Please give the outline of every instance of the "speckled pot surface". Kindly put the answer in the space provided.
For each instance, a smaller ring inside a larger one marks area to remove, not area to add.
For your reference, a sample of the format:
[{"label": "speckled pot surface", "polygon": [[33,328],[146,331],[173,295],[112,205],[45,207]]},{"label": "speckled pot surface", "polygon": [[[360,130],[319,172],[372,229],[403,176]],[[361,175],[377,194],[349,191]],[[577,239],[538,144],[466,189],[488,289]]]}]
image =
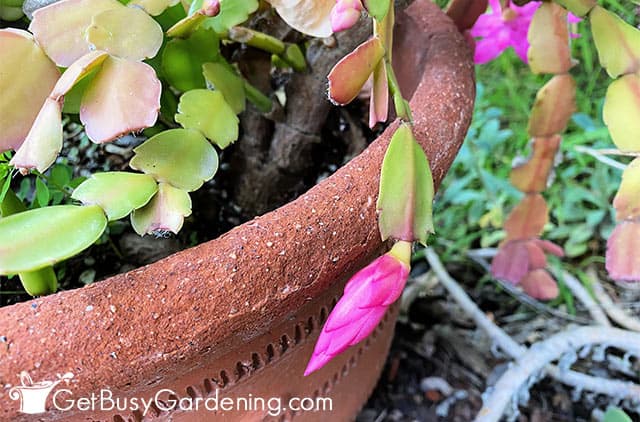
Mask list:
[{"label": "speckled pot surface", "polygon": [[[287,205],[236,228],[217,239],[176,254],[151,265],[88,286],[0,309],[0,420],[171,420],[202,421],[319,420],[344,421],[354,418],[378,379],[392,337],[397,308],[393,306],[373,336],[307,378],[302,376],[322,324],[350,276],[386,248],[378,235],[375,207],[381,161],[396,123],[365,151],[325,181]],[[440,183],[455,156],[470,123],[475,92],[473,68],[467,44],[451,21],[429,0],[417,0],[398,16],[396,61],[398,77],[414,111],[415,134],[429,156],[436,184]],[[53,409],[52,394],[46,403],[47,414],[22,415],[19,400],[11,400],[10,389],[20,385],[20,372],[27,371],[34,382],[58,380],[58,374],[73,373],[73,379],[56,387],[70,391],[58,394],[59,399],[90,397],[107,388],[116,398],[148,398],[158,396],[165,405],[182,398],[241,397],[281,398],[284,404],[290,397],[332,397],[333,410],[324,412],[285,411],[277,415],[265,409],[166,411],[156,406],[145,414],[128,410],[58,411]]]}]

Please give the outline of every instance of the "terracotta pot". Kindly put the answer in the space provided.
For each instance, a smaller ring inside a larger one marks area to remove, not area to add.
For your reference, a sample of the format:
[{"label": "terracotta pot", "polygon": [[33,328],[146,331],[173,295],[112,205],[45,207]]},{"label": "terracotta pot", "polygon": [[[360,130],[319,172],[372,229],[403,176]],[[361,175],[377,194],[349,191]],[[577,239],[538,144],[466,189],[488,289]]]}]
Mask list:
[{"label": "terracotta pot", "polygon": [[[0,419],[5,420],[141,420],[141,411],[55,411],[50,394],[47,404],[49,412],[33,417],[19,414],[20,402],[10,400],[9,389],[18,386],[20,373],[26,370],[35,382],[56,381],[59,374],[73,373],[73,379],[56,387],[58,406],[69,403],[64,399],[87,397],[106,389],[119,398],[152,398],[162,389],[170,389],[179,398],[221,398],[280,398],[285,406],[290,397],[332,397],[332,412],[285,412],[277,416],[265,411],[165,411],[156,407],[144,417],[196,421],[213,420],[290,420],[351,420],[369,395],[382,369],[396,318],[395,306],[372,336],[309,377],[302,376],[321,327],[348,278],[386,248],[378,233],[375,207],[380,166],[388,140],[397,124],[393,124],[377,141],[338,172],[290,204],[236,228],[213,241],[176,254],[154,264],[88,286],[0,309]],[[450,20],[429,0],[416,0],[399,18],[396,56],[403,90],[412,95],[416,135],[430,158],[436,185],[443,179],[463,139],[471,119],[474,95],[474,75],[467,44]],[[173,397],[166,391],[159,396],[167,404]]]}]

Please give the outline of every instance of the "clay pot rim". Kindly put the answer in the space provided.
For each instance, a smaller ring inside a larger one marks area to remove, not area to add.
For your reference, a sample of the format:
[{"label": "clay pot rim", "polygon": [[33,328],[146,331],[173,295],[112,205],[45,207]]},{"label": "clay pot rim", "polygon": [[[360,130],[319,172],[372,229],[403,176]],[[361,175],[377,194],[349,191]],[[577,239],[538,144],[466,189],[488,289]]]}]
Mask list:
[{"label": "clay pot rim", "polygon": [[[213,359],[232,350],[234,342],[246,342],[268,331],[270,326],[289,320],[297,309],[318,294],[361,267],[386,247],[378,236],[375,207],[379,168],[388,140],[397,126],[397,121],[361,154],[330,177],[294,201],[274,211],[235,228],[219,238],[173,255],[155,263],[83,288],[28,301],[0,309],[0,333],[6,344],[0,344],[0,382],[15,383],[15,376],[25,369],[39,380],[69,371],[83,375],[74,379],[78,391],[87,391],[107,385],[123,389],[134,389],[155,374],[176,375],[201,356]],[[471,118],[475,89],[471,57],[464,39],[450,20],[429,0],[416,0],[398,20],[409,29],[402,42],[415,45],[409,52],[424,48],[421,54],[403,56],[414,67],[424,66],[411,101],[414,112],[416,136],[430,158],[436,186],[442,180],[463,140]],[[8,400],[4,391],[0,390],[0,402]],[[401,80],[410,81],[410,77],[399,74]]]}]

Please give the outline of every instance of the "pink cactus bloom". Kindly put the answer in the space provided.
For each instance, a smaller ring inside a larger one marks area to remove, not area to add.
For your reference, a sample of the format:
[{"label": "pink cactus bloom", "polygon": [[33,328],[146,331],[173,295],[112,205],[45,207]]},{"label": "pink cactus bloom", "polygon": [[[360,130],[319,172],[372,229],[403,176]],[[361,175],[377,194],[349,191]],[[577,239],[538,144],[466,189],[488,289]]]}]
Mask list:
[{"label": "pink cactus bloom", "polygon": [[[521,6],[511,4],[503,11],[500,5],[500,0],[489,0],[491,11],[481,15],[470,31],[471,36],[476,39],[474,60],[476,64],[484,64],[496,58],[507,48],[512,47],[523,62],[528,63],[527,53],[529,46],[527,35],[533,17],[541,2],[531,2]],[[568,17],[568,23],[575,24],[582,20],[569,12]],[[571,38],[576,38],[580,35],[571,33]]]},{"label": "pink cactus bloom", "polygon": [[333,32],[339,32],[351,28],[360,18],[363,7],[360,0],[337,0],[336,4],[333,8],[330,15],[330,19]]},{"label": "pink cactus bloom", "polygon": [[503,11],[498,0],[489,0],[491,11],[480,16],[470,33],[473,37],[477,38],[474,60],[476,64],[484,64],[496,58],[507,48],[512,47],[520,58],[527,64],[527,53],[529,46],[527,35],[533,16],[540,4],[539,2],[532,2],[520,7],[512,4]]},{"label": "pink cactus bloom", "polygon": [[410,242],[398,242],[390,252],[378,258],[354,275],[346,284],[343,295],[329,316],[318,339],[313,353],[304,374],[306,376],[319,369],[340,353],[363,340],[374,330],[384,315],[388,307],[398,299],[405,285],[409,272]]}]

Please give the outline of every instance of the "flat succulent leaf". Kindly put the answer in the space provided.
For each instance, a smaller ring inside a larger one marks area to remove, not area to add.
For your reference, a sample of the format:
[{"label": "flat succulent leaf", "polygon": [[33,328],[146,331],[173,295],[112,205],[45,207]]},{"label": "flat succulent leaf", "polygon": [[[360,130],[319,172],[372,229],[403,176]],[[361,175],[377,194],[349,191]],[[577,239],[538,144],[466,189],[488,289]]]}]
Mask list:
[{"label": "flat succulent leaf", "polygon": [[622,409],[614,407],[609,407],[603,417],[601,422],[632,422],[632,420]]},{"label": "flat succulent leaf", "polygon": [[426,155],[413,136],[411,129],[403,123],[396,131],[391,140],[383,161],[380,182],[379,196],[377,206],[379,213],[379,228],[383,240],[390,238],[412,242],[416,240],[426,245],[428,234],[433,232],[432,205],[434,190],[432,175]]},{"label": "flat succulent leaf", "polygon": [[640,68],[640,31],[636,28],[628,24],[615,14],[608,11],[600,6],[595,6],[590,14],[591,29],[601,65],[605,68],[607,72],[612,78],[616,78],[621,75],[637,72]]},{"label": "flat succulent leaf", "polygon": [[388,80],[386,71],[386,67],[382,59],[375,68],[372,77],[373,78],[371,92],[369,116],[369,125],[371,129],[379,122],[384,122],[388,119],[389,97],[389,91]]},{"label": "flat succulent leaf", "polygon": [[185,217],[191,216],[191,200],[188,192],[174,187],[165,183],[160,183],[158,191],[148,204],[141,208],[134,210],[131,216],[132,225],[135,231],[140,235],[168,232],[178,233],[182,227]]},{"label": "flat succulent leaf", "polygon": [[624,281],[640,281],[640,261],[634,252],[639,250],[640,246],[640,222],[634,221],[626,221],[617,225],[611,234],[607,242],[606,263],[606,268],[611,278],[615,280]]},{"label": "flat succulent leaf", "polygon": [[206,19],[205,15],[198,13],[190,14],[174,24],[171,28],[168,29],[166,33],[168,37],[173,38],[187,38],[191,36]]},{"label": "flat succulent leaf", "polygon": [[162,14],[165,10],[180,3],[180,0],[133,0],[128,3],[129,6],[138,6],[145,10],[149,14],[153,16],[158,16]]},{"label": "flat succulent leaf", "polygon": [[0,0],[0,19],[6,21],[10,22],[18,20],[24,15],[22,8],[22,0]]},{"label": "flat succulent leaf", "polygon": [[97,206],[82,206],[62,205],[35,209],[24,212],[0,219],[0,274],[5,275],[38,270],[56,263],[75,255],[93,244],[101,235],[106,227],[107,220],[101,208]]},{"label": "flat succulent leaf", "polygon": [[81,101],[80,118],[85,126],[86,133],[91,140],[97,143],[109,142],[127,133],[142,130],[155,124],[160,108],[161,84],[152,67],[144,63],[110,57],[104,61],[101,69],[87,89]]},{"label": "flat succulent leaf", "polygon": [[385,51],[382,41],[377,37],[373,37],[359,46],[337,63],[328,75],[329,83],[329,98],[335,103],[339,105],[344,105],[350,103],[357,96],[368,79],[384,55]]},{"label": "flat succulent leaf", "polygon": [[26,292],[32,296],[41,296],[54,293],[56,292],[58,284],[56,275],[52,266],[48,266],[35,271],[25,272],[20,273],[19,276],[21,282]]},{"label": "flat succulent leaf", "polygon": [[547,205],[543,197],[537,193],[528,193],[522,200],[512,211],[505,222],[504,228],[507,233],[506,241],[513,240],[523,240],[538,237],[542,232],[546,223],[548,222],[548,210]]},{"label": "flat succulent leaf", "polygon": [[529,272],[529,257],[525,242],[519,241],[511,241],[503,244],[498,251],[492,262],[491,271],[492,275],[497,278],[515,284],[519,283],[524,276]]},{"label": "flat succulent leaf", "polygon": [[533,73],[557,74],[566,73],[573,66],[569,42],[569,35],[567,19],[567,11],[559,5],[549,2],[543,2],[535,12],[528,33],[528,39],[530,46],[527,54],[529,65]]},{"label": "flat succulent leaf", "polygon": [[553,0],[557,3],[565,8],[571,12],[576,16],[583,17],[589,13],[597,4],[596,0]]},{"label": "flat succulent leaf", "polygon": [[86,40],[94,49],[105,51],[112,55],[125,59],[137,61],[154,57],[158,52],[162,44],[164,35],[161,26],[143,10],[133,7],[122,7],[104,11],[93,16],[91,24],[86,31]]},{"label": "flat succulent leaf", "polygon": [[201,28],[193,33],[188,39],[174,39],[168,42],[162,53],[162,65],[163,73],[170,85],[180,91],[186,92],[192,89],[205,88],[206,84],[203,74],[203,64],[216,61],[219,56],[219,39],[215,32]]},{"label": "flat succulent leaf", "polygon": [[158,190],[157,183],[150,175],[125,172],[108,172],[94,174],[77,187],[71,196],[85,205],[98,205],[103,209],[110,221],[117,220],[126,216],[134,210],[146,205]]},{"label": "flat succulent leaf", "polygon": [[64,0],[49,5],[35,11],[29,29],[33,34],[48,56],[60,67],[67,67],[81,57],[90,52],[90,47],[85,38],[85,31],[90,25],[94,16],[104,11],[113,9],[124,8],[122,4],[116,0]]},{"label": "flat succulent leaf", "polygon": [[628,151],[635,152],[640,151],[640,120],[638,117],[640,114],[640,77],[636,74],[629,74],[621,77],[611,83],[607,90],[603,111],[603,119],[608,128],[614,143],[621,151]]},{"label": "flat succulent leaf", "polygon": [[363,0],[363,4],[369,14],[378,21],[382,21],[388,13],[390,6],[392,0]]},{"label": "flat succulent leaf", "polygon": [[203,75],[208,85],[212,88],[221,92],[227,102],[235,114],[239,114],[245,109],[246,101],[246,97],[243,79],[234,72],[227,64],[223,63],[212,62],[203,64]]},{"label": "flat succulent leaf", "polygon": [[518,189],[523,192],[528,193],[542,192],[546,189],[549,176],[554,166],[554,162],[561,140],[560,136],[555,136],[534,138],[533,143],[533,152],[531,158],[525,163],[513,168],[510,175],[511,183]]},{"label": "flat succulent leaf", "polygon": [[76,61],[68,68],[66,70],[57,82],[50,95],[52,99],[59,101],[77,84],[85,77],[99,68],[108,57],[108,53],[101,51],[93,51],[83,56]]},{"label": "flat succulent leaf", "polygon": [[135,155],[129,163],[132,168],[153,176],[157,181],[169,183],[177,188],[189,191],[194,191],[201,187],[204,182],[210,180],[216,172],[218,167],[218,157],[214,148],[199,131],[187,129],[172,129],[160,133],[152,137],[141,145],[134,149]]},{"label": "flat succulent leaf", "polygon": [[545,269],[540,269],[529,272],[521,281],[520,285],[527,294],[532,297],[541,300],[551,300],[556,298],[559,294],[559,290],[556,282]]},{"label": "flat succulent leaf", "polygon": [[572,76],[568,74],[562,74],[555,76],[538,91],[531,113],[528,126],[529,135],[533,137],[546,137],[562,133],[565,129],[571,117],[576,110],[576,104],[575,100],[576,92],[576,83]]},{"label": "flat succulent leaf", "polygon": [[616,210],[616,219],[620,221],[627,219],[635,219],[640,217],[640,158],[636,158],[627,166],[623,173],[620,187],[613,201],[613,205]]},{"label": "flat succulent leaf", "polygon": [[258,8],[259,4],[258,0],[228,1],[220,1],[220,10],[218,16],[207,18],[203,24],[203,27],[213,29],[217,34],[222,34],[228,31],[232,27],[246,22],[251,14],[255,12]]},{"label": "flat succulent leaf", "polygon": [[239,133],[239,119],[231,108],[227,103],[221,92],[202,89],[190,90],[181,96],[178,108],[178,114],[174,117],[177,122],[187,129],[194,129],[199,131],[219,147],[223,149],[237,140]]},{"label": "flat succulent leaf", "polygon": [[24,173],[34,168],[41,172],[45,171],[54,163],[62,148],[63,138],[63,131],[60,102],[48,98],[45,102],[27,136],[23,144],[17,150],[10,163]]},{"label": "flat succulent leaf", "polygon": [[47,57],[28,32],[14,29],[1,29],[0,34],[0,126],[0,152],[12,149],[18,149],[29,132],[45,100],[54,86],[60,74],[54,63]]},{"label": "flat succulent leaf", "polygon": [[332,33],[330,18],[331,11],[336,2],[335,0],[268,0],[280,16],[288,25],[302,33],[316,37],[324,38],[329,37]]}]

